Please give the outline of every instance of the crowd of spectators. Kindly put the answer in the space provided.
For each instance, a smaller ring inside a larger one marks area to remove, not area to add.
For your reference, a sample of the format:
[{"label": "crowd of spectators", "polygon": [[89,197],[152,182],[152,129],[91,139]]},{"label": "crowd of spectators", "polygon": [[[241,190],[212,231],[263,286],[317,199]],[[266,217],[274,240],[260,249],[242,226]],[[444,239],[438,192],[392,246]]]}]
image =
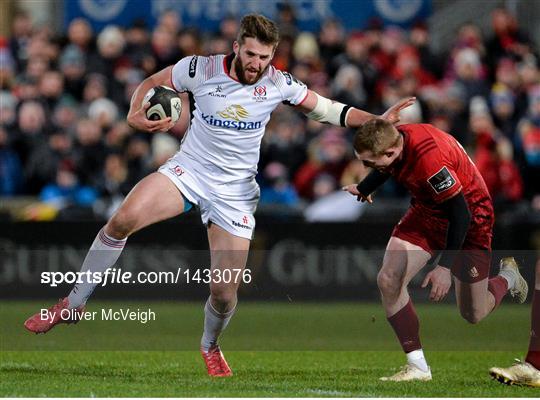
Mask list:
[{"label": "crowd of spectators", "polygon": [[[125,28],[109,26],[99,32],[93,32],[88,22],[82,19],[72,20],[64,35],[59,35],[48,26],[34,26],[28,14],[19,13],[14,16],[10,37],[0,39],[0,196],[38,196],[47,207],[44,216],[75,208],[104,218],[110,215],[137,181],[154,170],[178,149],[185,127],[180,124],[167,133],[153,135],[132,130],[125,120],[132,92],[144,78],[188,55],[229,53],[238,28],[238,19],[230,16],[222,21],[218,32],[201,32],[192,27],[185,27],[176,12],[168,11],[161,16],[153,31],[140,20]],[[418,22],[409,31],[383,25],[374,19],[365,30],[346,32],[338,20],[325,20],[318,33],[301,32],[297,27],[293,8],[283,6],[278,17],[282,38],[272,63],[278,68],[289,72],[322,95],[376,113],[381,113],[401,97],[415,95],[419,101],[403,113],[403,122],[427,122],[453,134],[468,151],[483,175],[496,204],[501,206],[520,202],[540,211],[540,76],[536,45],[520,30],[515,18],[506,9],[496,9],[492,15],[492,31],[484,36],[476,25],[469,23],[458,28],[453,45],[441,55],[430,50],[430,33],[424,22]],[[350,144],[354,132],[311,121],[284,104],[272,117],[263,140],[258,178],[262,186],[261,205],[272,204],[301,208],[334,193],[343,185],[358,181],[363,170],[354,159]],[[378,194],[382,196],[404,196],[404,190],[390,183]],[[29,218],[39,218],[39,213],[31,213]]]}]

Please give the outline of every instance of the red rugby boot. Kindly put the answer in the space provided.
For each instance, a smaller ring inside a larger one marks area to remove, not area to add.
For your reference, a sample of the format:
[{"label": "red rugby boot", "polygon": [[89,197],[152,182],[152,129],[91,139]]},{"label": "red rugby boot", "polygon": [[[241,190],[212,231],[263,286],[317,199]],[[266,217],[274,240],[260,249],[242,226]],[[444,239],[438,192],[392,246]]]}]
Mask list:
[{"label": "red rugby boot", "polygon": [[218,345],[210,347],[208,353],[201,349],[201,353],[207,367],[208,375],[216,377],[225,377],[232,376],[233,374],[224,357]]},{"label": "red rugby boot", "polygon": [[77,323],[80,319],[80,313],[84,312],[85,308],[84,305],[76,309],[69,309],[69,305],[67,297],[62,299],[61,299],[54,305],[48,309],[46,315],[44,315],[40,312],[33,315],[25,321],[24,325],[27,330],[34,333],[46,333],[56,325],[62,323]]}]

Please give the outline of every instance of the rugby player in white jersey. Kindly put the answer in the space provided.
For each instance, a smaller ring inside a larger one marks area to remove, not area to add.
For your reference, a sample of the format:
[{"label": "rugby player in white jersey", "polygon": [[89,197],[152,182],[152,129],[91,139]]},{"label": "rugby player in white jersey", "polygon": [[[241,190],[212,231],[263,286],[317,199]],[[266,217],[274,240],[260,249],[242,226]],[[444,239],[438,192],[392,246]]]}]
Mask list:
[{"label": "rugby player in white jersey", "polygon": [[[207,227],[212,269],[244,268],[255,224],[254,215],[259,197],[259,188],[255,180],[261,141],[272,111],[282,102],[293,106],[314,120],[344,127],[356,127],[376,116],[325,98],[310,90],[288,73],[280,71],[270,65],[279,39],[278,29],[275,23],[261,15],[246,15],[243,20],[231,55],[189,56],[145,79],[134,93],[127,119],[132,128],[150,132],[168,131],[172,126],[170,118],[158,121],[147,120],[145,111],[149,104],[141,106],[145,93],[154,86],[163,85],[172,87],[179,92],[188,92],[191,100],[191,122],[179,151],[156,172],[144,178],[133,188],[120,207],[97,235],[83,263],[81,271],[104,271],[117,261],[129,235],[151,224],[177,216],[195,205],[199,207],[202,220]],[[205,315],[201,351],[210,376],[228,376],[233,375],[217,343],[220,334],[228,324],[235,310],[240,279],[228,283],[212,279],[210,286],[210,295],[204,309]],[[25,327],[32,332],[44,333],[60,322],[77,322],[62,320],[59,316],[62,309],[82,309],[95,287],[95,283],[86,282],[76,284],[70,294],[50,309],[58,317],[42,320],[39,312],[25,321]],[[407,98],[392,106],[382,117],[397,123],[400,110],[412,104],[415,98]]]}]

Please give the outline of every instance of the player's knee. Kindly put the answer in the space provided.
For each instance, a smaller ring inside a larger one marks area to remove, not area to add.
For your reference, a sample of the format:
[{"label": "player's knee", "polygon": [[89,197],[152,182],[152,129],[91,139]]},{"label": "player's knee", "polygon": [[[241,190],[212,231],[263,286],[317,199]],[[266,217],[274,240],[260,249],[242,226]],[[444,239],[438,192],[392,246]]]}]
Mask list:
[{"label": "player's knee", "polygon": [[220,285],[215,285],[217,286],[211,287],[211,295],[214,305],[215,303],[218,307],[229,308],[230,305],[236,303],[236,296],[237,298],[236,290],[232,288],[228,288],[224,286]]},{"label": "player's knee", "polygon": [[377,276],[377,284],[379,289],[383,296],[388,297],[395,296],[399,295],[401,283],[399,279],[396,275],[382,269]]},{"label": "player's knee", "polygon": [[476,324],[480,322],[483,318],[482,315],[474,310],[460,310],[461,315],[465,320],[471,324]]},{"label": "player's knee", "polygon": [[116,239],[122,239],[128,236],[133,233],[136,225],[137,218],[136,213],[129,210],[123,209],[121,208],[111,217],[106,226],[106,233]]}]

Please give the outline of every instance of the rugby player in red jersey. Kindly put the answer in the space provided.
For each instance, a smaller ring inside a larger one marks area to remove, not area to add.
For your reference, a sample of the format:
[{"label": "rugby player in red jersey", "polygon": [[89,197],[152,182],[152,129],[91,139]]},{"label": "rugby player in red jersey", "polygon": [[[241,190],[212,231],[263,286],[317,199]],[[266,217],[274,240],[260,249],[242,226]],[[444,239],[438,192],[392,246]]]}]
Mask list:
[{"label": "rugby player in red jersey", "polygon": [[407,289],[409,283],[431,258],[441,253],[436,267],[427,274],[422,286],[431,284],[430,299],[437,302],[445,297],[451,285],[453,274],[458,307],[463,318],[473,324],[482,320],[498,306],[508,291],[521,302],[525,301],[528,288],[513,257],[502,259],[500,272],[496,277],[488,278],[491,261],[491,244],[494,216],[491,197],[479,172],[460,144],[450,135],[430,125],[418,124],[395,126],[388,122],[378,118],[367,122],[358,129],[354,141],[355,154],[364,165],[373,169],[361,183],[342,188],[361,200],[372,202],[370,194],[391,176],[410,191],[412,197],[411,206],[392,232],[377,281],[388,320],[395,332],[407,357],[407,364],[395,375],[380,379],[392,381],[431,380],[431,372],[423,353],[419,335],[419,321]]}]

